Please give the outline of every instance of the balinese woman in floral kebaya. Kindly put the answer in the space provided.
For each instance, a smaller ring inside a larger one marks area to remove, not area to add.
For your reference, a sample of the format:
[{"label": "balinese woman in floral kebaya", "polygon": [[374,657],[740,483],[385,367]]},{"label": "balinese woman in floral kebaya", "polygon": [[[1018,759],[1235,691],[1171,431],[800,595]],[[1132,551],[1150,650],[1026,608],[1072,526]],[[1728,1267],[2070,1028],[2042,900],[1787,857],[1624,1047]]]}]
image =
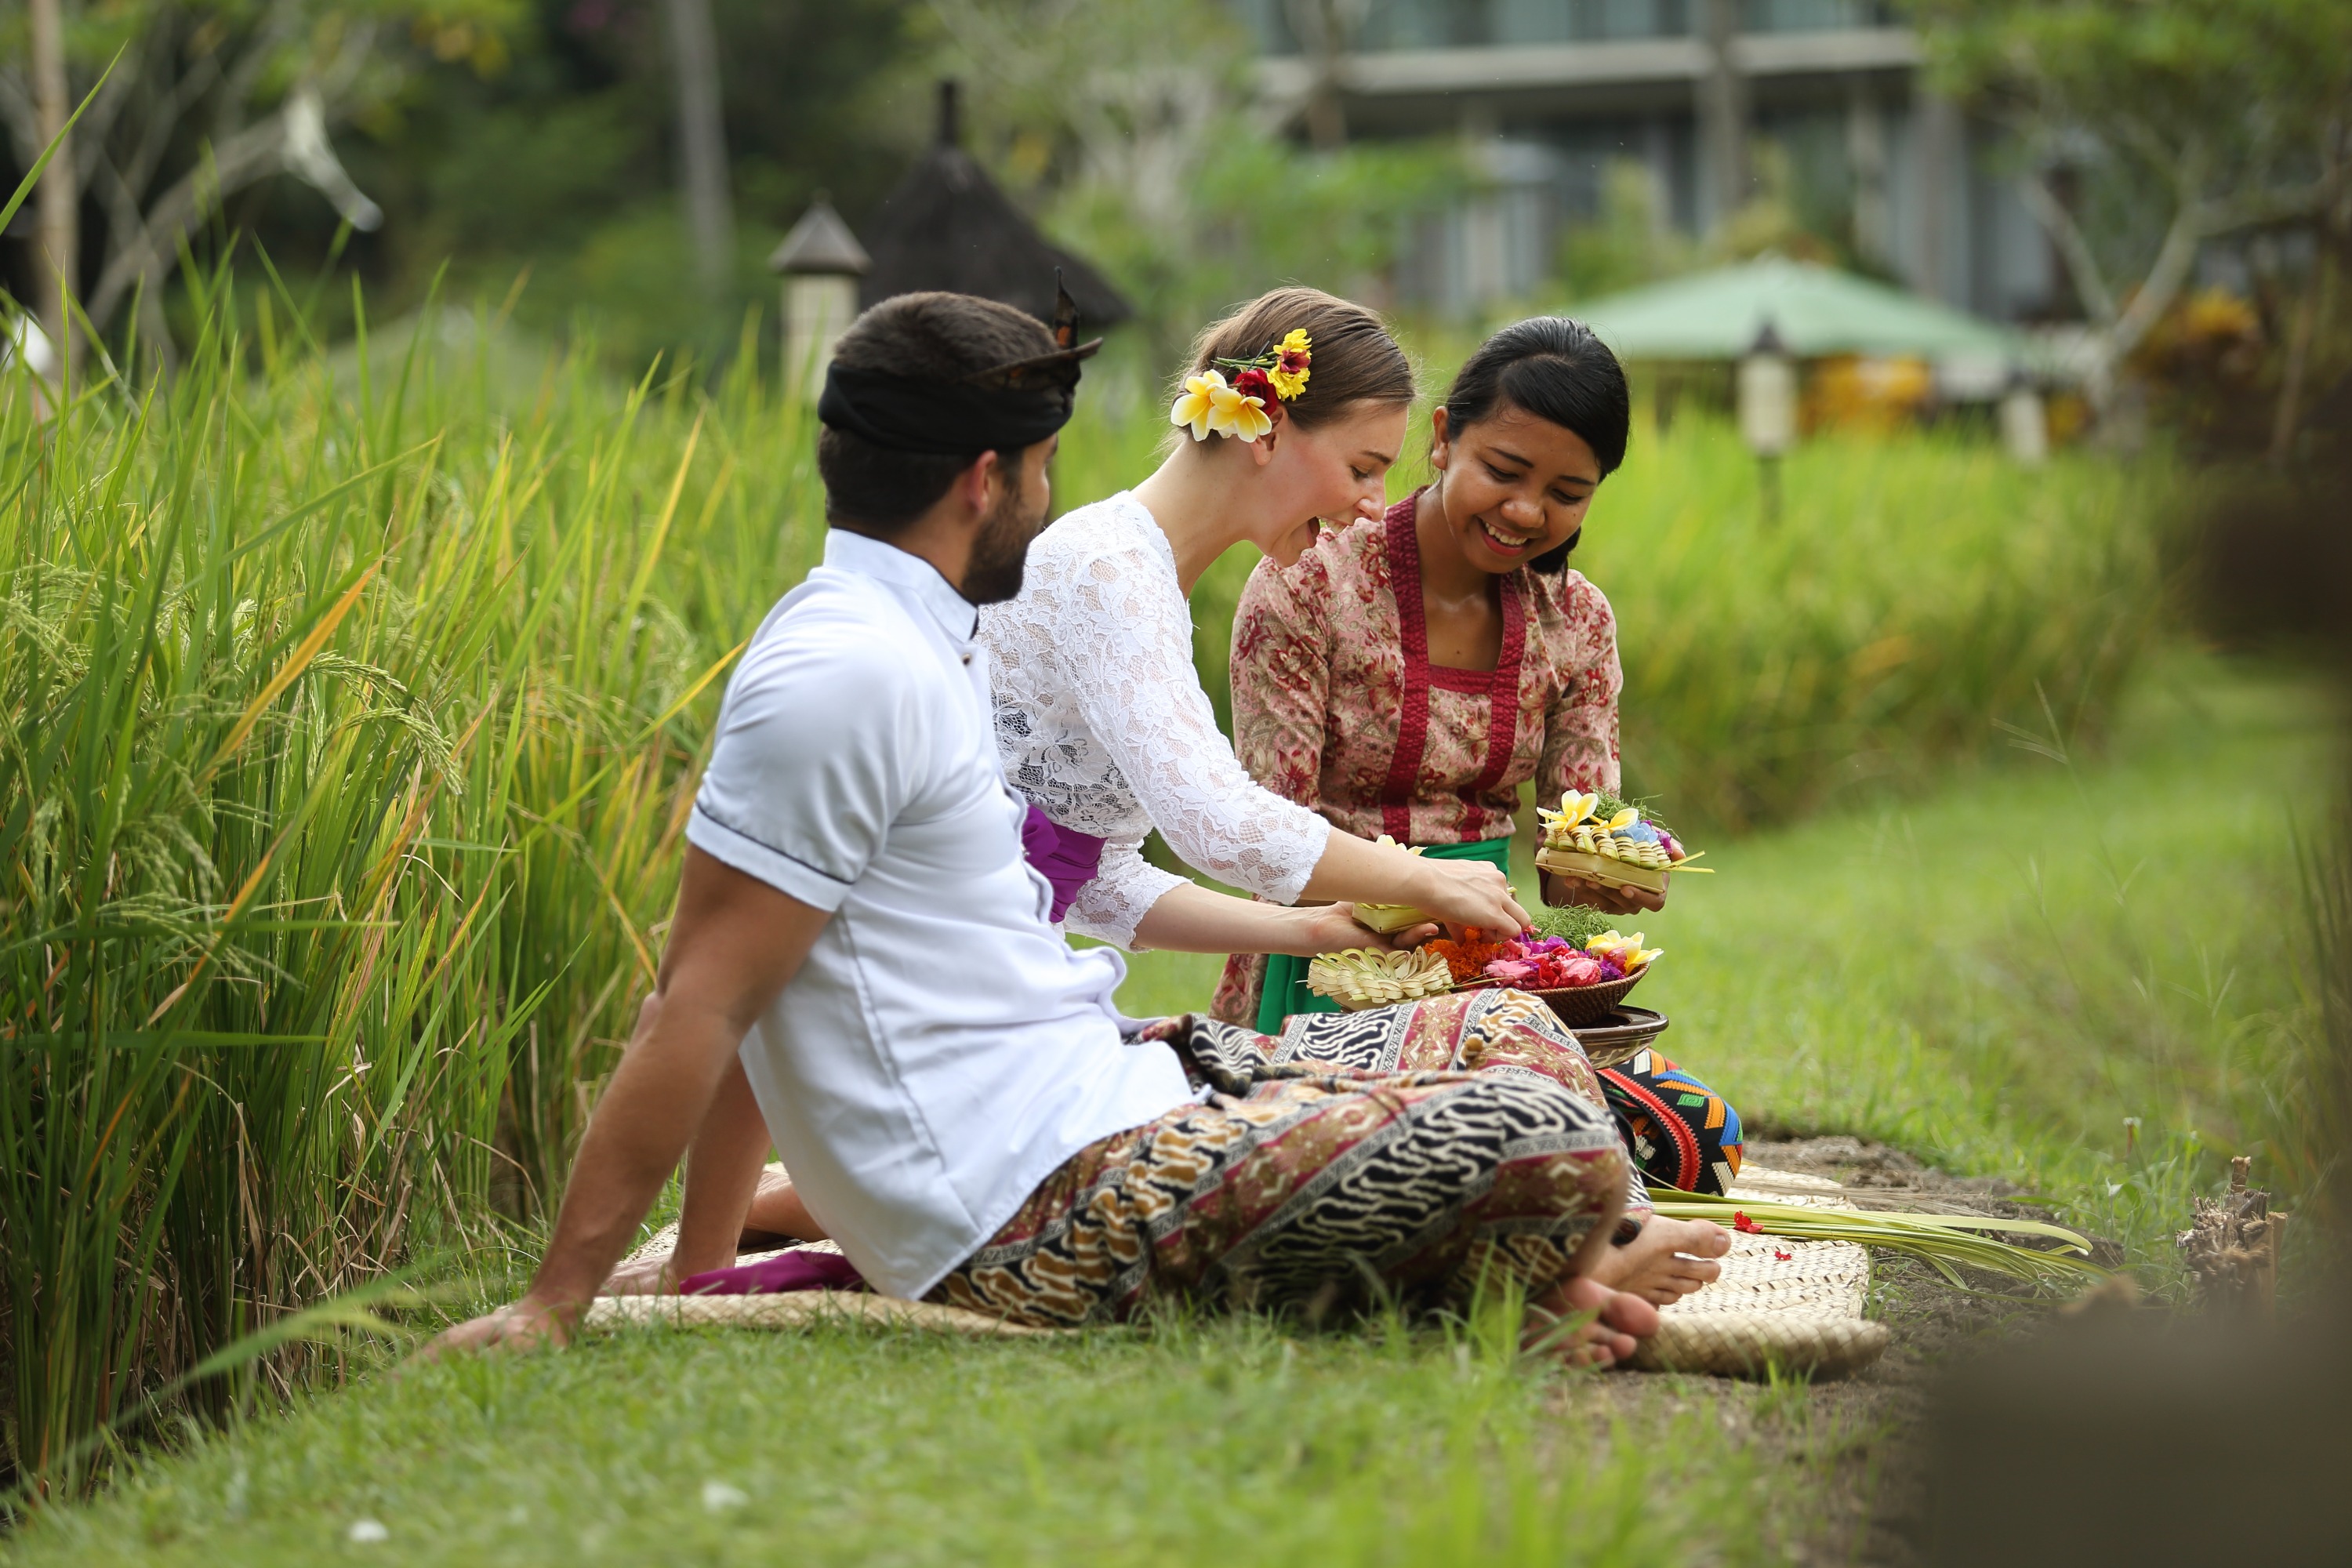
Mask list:
[{"label": "balinese woman in floral kebaya", "polygon": [[[1578,321],[1542,316],[1504,329],[1470,357],[1432,421],[1433,483],[1372,520],[1328,532],[1291,566],[1261,561],[1243,594],[1234,629],[1232,677],[1236,752],[1258,782],[1360,837],[1387,835],[1437,857],[1483,858],[1507,869],[1522,784],[1549,802],[1567,791],[1616,793],[1620,785],[1618,698],[1622,681],[1613,615],[1601,591],[1569,564],[1597,488],[1624,458],[1630,420],[1626,380],[1612,352]],[[1686,1190],[1720,1191],[1741,1160],[1738,1118],[1722,1098],[1653,1050],[1600,1076],[1650,1179]],[[1218,1016],[1278,1035],[1287,1015],[1331,1008],[1306,987],[1303,961],[1240,953],[1230,961],[1214,1006]],[[1543,875],[1545,902],[1583,904],[1623,914],[1662,909],[1665,896]]]}]

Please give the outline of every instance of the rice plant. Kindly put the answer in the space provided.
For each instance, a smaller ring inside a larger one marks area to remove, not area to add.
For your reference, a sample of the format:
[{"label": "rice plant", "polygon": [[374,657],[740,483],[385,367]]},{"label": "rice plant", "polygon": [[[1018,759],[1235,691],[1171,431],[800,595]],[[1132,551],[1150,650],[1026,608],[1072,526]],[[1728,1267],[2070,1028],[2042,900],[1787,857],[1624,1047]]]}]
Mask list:
[{"label": "rice plant", "polygon": [[427,1237],[467,1244],[544,1200],[649,971],[697,752],[730,650],[809,555],[798,408],[771,404],[748,375],[702,395],[688,374],[612,388],[585,354],[550,363],[533,407],[510,419],[423,332],[400,354],[321,352],[286,294],[240,321],[224,276],[197,283],[203,331],[175,382],[140,388],[100,374],[51,421],[20,379],[0,414],[0,696],[10,720],[0,758],[0,1312],[9,1465],[47,1484],[68,1481],[82,1439],[241,1333],[378,1270]]}]

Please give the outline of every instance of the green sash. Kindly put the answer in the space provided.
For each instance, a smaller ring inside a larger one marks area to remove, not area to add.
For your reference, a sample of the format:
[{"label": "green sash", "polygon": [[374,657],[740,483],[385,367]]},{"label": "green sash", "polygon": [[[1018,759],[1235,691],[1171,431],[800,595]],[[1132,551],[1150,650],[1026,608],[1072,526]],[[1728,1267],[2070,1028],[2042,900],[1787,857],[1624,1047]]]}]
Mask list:
[{"label": "green sash", "polygon": [[[1306,981],[1310,959],[1290,954],[1270,954],[1267,958],[1264,988],[1255,1027],[1264,1035],[1280,1035],[1286,1016],[1299,1013],[1334,1013],[1339,1010],[1335,1002],[1310,990]],[[1507,837],[1428,846],[1422,849],[1426,858],[1444,859],[1485,859],[1509,873],[1511,838]]]}]

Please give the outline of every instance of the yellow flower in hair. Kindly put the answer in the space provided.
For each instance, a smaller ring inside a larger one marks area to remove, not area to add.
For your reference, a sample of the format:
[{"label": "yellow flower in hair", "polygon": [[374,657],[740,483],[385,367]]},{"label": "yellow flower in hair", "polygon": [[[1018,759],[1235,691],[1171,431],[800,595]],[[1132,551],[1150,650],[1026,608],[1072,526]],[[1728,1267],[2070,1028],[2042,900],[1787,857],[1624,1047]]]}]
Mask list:
[{"label": "yellow flower in hair", "polygon": [[1301,395],[1309,378],[1311,359],[1309,336],[1304,329],[1292,329],[1275,351],[1276,363],[1266,374],[1279,397],[1285,401],[1294,400]]},{"label": "yellow flower in hair", "polygon": [[1237,389],[1229,393],[1232,404],[1227,425],[1227,431],[1244,443],[1252,444],[1273,429],[1273,421],[1265,412],[1264,399],[1254,395],[1244,396]]},{"label": "yellow flower in hair", "polygon": [[1226,422],[1217,415],[1217,395],[1233,395],[1221,372],[1212,369],[1187,376],[1183,384],[1184,390],[1171,407],[1171,423],[1176,426],[1189,426],[1193,440],[1201,441]]}]

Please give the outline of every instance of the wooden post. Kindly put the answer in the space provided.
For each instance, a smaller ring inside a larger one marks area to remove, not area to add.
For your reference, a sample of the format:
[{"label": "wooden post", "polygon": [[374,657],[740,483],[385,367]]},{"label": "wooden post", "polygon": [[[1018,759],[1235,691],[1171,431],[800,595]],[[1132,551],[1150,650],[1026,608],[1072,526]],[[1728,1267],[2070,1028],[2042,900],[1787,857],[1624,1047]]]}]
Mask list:
[{"label": "wooden post", "polygon": [[[78,184],[69,135],[59,142],[43,176],[38,192],[37,222],[41,325],[59,356],[60,374],[69,362],[73,339],[67,303],[78,283]],[[37,131],[44,145],[58,138],[72,111],[62,36],[61,0],[29,0],[31,44]]]},{"label": "wooden post", "polygon": [[2231,1160],[2231,1187],[2223,1199],[2194,1199],[2191,1226],[2175,1237],[2189,1273],[2197,1304],[2209,1312],[2269,1321],[2274,1313],[2277,1270],[2287,1214],[2269,1211],[2267,1192],[2250,1185],[2251,1158],[2242,1155]]},{"label": "wooden post", "polygon": [[682,181],[697,277],[706,300],[714,304],[724,300],[734,267],[732,215],[722,116],[719,48],[709,0],[667,0],[676,88]]}]

